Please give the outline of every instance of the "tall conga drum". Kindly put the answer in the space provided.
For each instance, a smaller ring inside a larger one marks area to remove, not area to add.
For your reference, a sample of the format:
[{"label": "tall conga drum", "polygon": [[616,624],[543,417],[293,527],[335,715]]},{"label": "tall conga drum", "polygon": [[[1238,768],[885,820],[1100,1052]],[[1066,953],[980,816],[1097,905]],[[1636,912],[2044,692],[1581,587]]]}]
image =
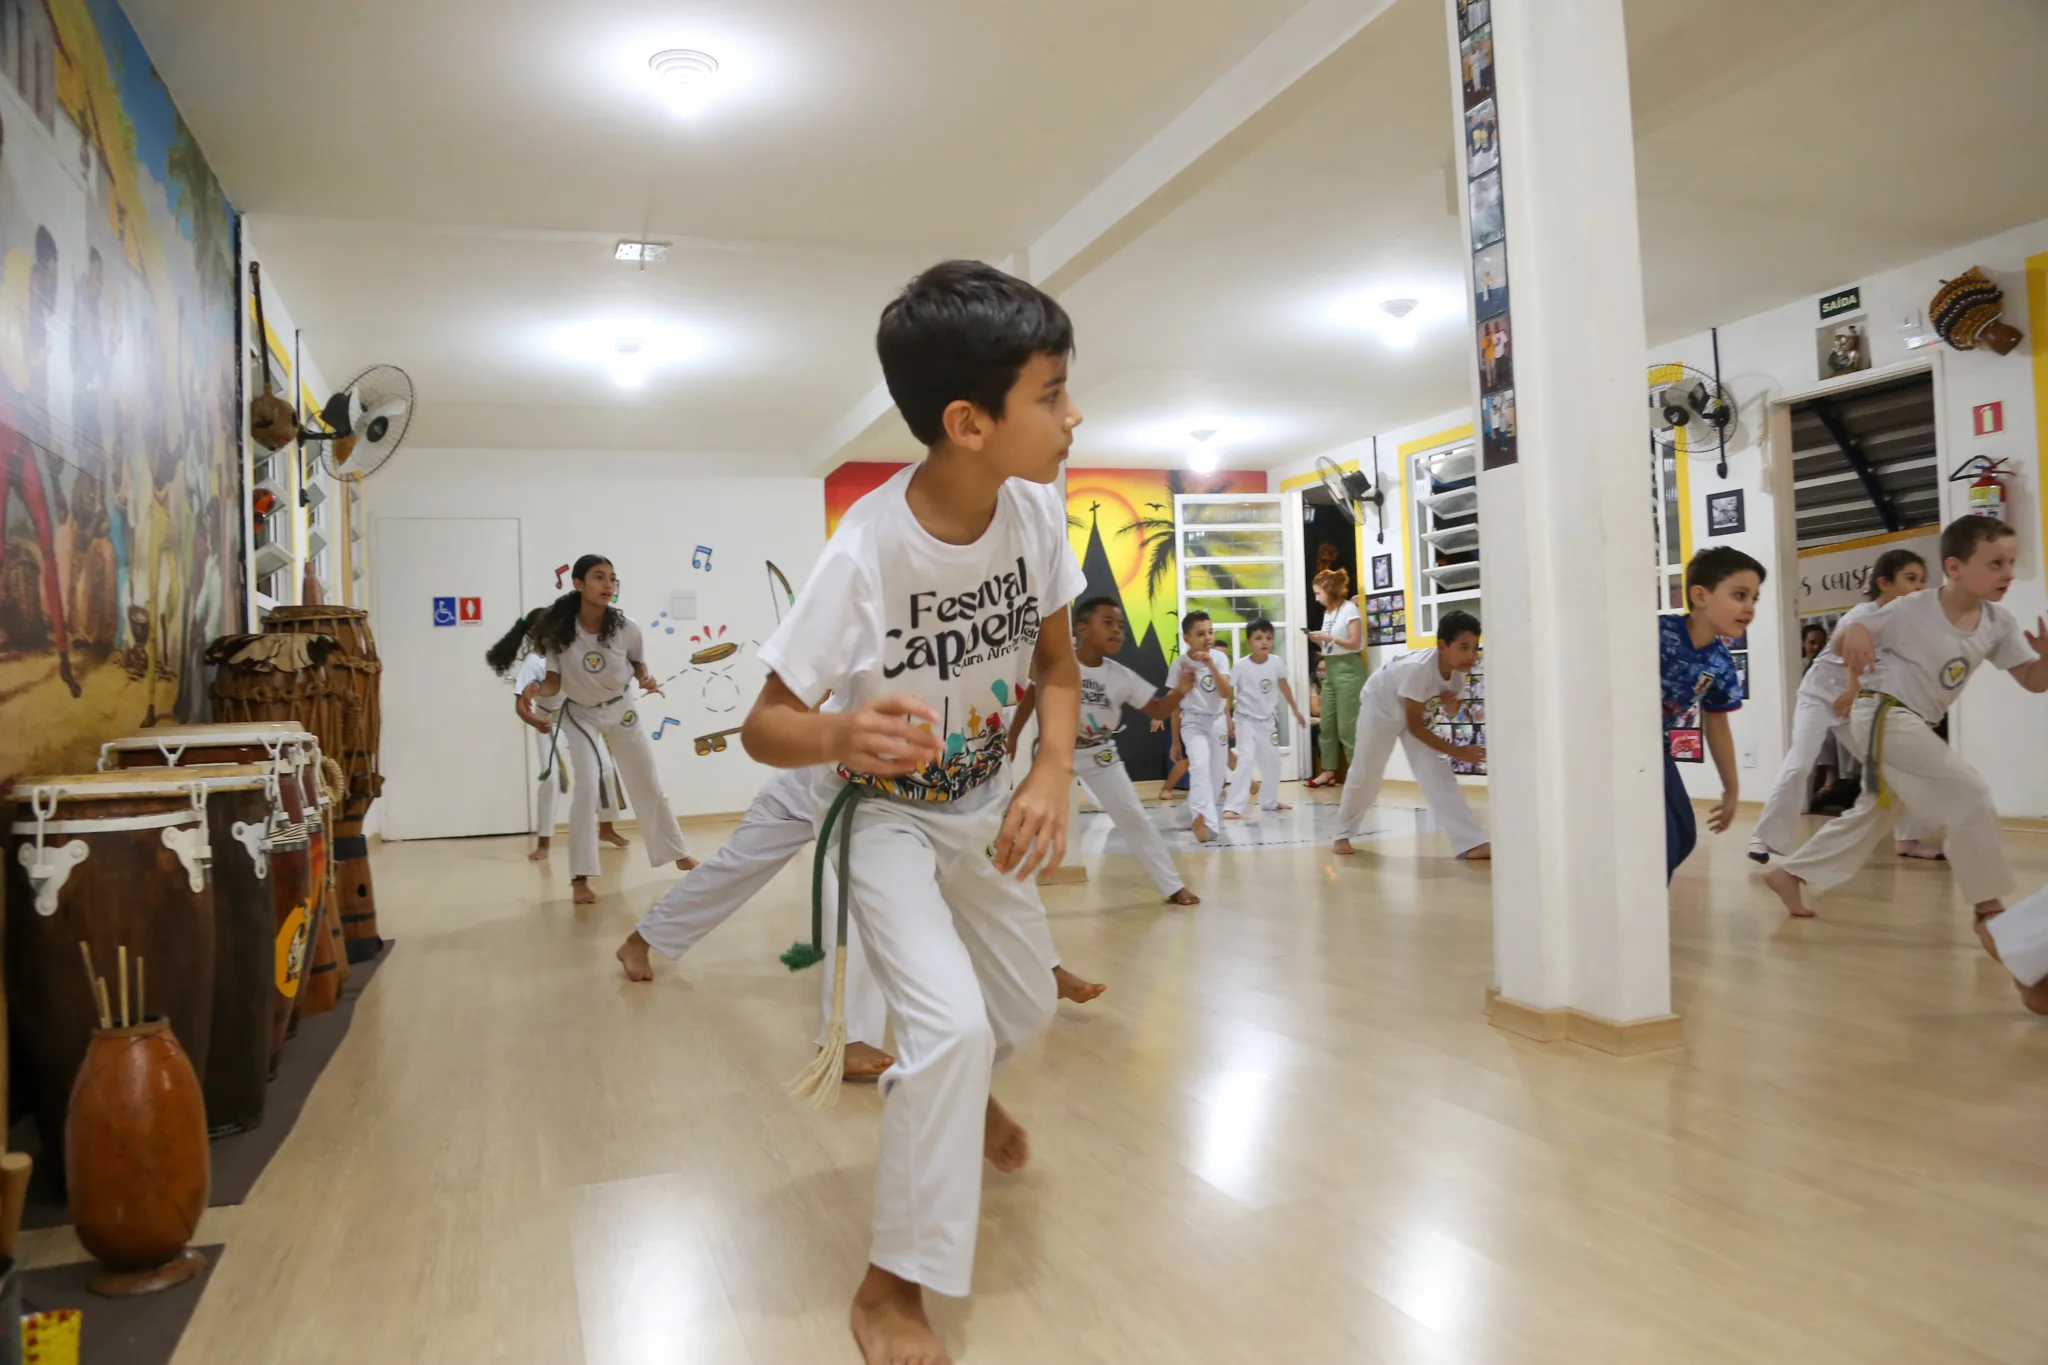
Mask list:
[{"label": "tall conga drum", "polygon": [[94,969],[116,993],[119,949],[128,950],[131,999],[147,963],[146,1010],[166,1018],[197,1069],[205,1066],[211,1033],[216,946],[207,798],[186,772],[154,770],[24,778],[9,788],[7,955],[8,1005],[17,1054],[24,1061],[25,1087],[49,1163],[60,1167],[65,1119],[75,1078],[98,1025],[99,1011],[78,947],[87,943]]},{"label": "tall conga drum", "polygon": [[214,893],[215,945],[212,1028],[205,1068],[200,1072],[209,1132],[217,1136],[251,1130],[261,1123],[269,1070],[276,916],[270,880],[270,840],[273,829],[287,822],[275,766],[262,764],[179,767],[206,792]]},{"label": "tall conga drum", "polygon": [[286,673],[246,648],[219,653],[220,641],[208,654],[218,665],[212,691],[215,714],[223,719],[274,720],[298,718],[317,736],[323,753],[343,766],[346,798],[328,835],[349,959],[362,962],[381,948],[363,821],[383,785],[378,754],[381,726],[379,691],[381,668],[365,609],[336,605],[278,606],[265,614],[264,635],[325,637],[337,643],[335,649],[310,654],[304,666]]}]

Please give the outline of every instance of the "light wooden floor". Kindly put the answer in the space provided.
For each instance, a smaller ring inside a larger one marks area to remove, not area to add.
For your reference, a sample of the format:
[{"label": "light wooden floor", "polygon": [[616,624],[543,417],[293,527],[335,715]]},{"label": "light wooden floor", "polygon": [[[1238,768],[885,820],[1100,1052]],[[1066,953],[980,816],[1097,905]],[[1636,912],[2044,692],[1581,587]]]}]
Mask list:
[{"label": "light wooden floor", "polygon": [[[1940,866],[1876,863],[1813,923],[1788,922],[1751,878],[1739,836],[1709,837],[1674,891],[1674,977],[1689,1048],[1630,1061],[1506,1036],[1480,1014],[1490,968],[1487,871],[1451,862],[1441,837],[1392,836],[1343,865],[1314,844],[1186,857],[1204,907],[1160,908],[1129,857],[1096,857],[1089,884],[1048,891],[1054,931],[1069,964],[1112,985],[1095,1006],[1063,1008],[1046,1041],[1000,1078],[998,1092],[1034,1133],[1034,1166],[988,1183],[975,1299],[938,1315],[963,1365],[1328,1362],[2040,1362],[2048,1359],[2039,1274],[2048,1245],[2048,1024],[2022,1014],[2008,980],[1978,949]],[[816,985],[774,961],[801,926],[795,869],[679,969],[637,988],[620,980],[611,950],[668,877],[612,854],[601,905],[573,909],[562,874],[529,870],[517,840],[390,845],[376,855],[381,916],[398,943],[293,1136],[245,1206],[210,1214],[201,1237],[229,1245],[177,1358],[179,1365],[375,1362],[806,1365],[857,1360],[842,1323],[864,1255],[878,1096],[856,1089],[827,1117],[784,1099],[780,1083],[806,1059]],[[2048,878],[2048,837],[2009,837],[2023,885]],[[66,1234],[37,1235],[35,1260],[70,1259]]]}]

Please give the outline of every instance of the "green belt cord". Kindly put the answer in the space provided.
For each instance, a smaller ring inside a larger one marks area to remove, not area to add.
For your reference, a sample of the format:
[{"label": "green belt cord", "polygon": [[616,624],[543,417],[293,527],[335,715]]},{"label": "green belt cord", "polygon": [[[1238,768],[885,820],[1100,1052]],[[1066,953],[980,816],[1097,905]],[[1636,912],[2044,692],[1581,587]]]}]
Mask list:
[{"label": "green belt cord", "polygon": [[837,922],[838,946],[843,950],[847,941],[850,896],[850,845],[853,822],[851,807],[863,797],[864,789],[849,782],[834,800],[819,831],[813,866],[811,937],[809,942],[797,941],[779,959],[792,972],[800,972],[823,961],[825,956],[822,946],[823,898],[823,878],[831,837],[843,813],[846,818],[840,834]]},{"label": "green belt cord", "polygon": [[1865,689],[1859,692],[1859,698],[1875,698],[1878,702],[1871,724],[1871,731],[1867,747],[1868,763],[1877,796],[1877,806],[1884,808],[1890,808],[1891,794],[1884,783],[1882,773],[1882,757],[1884,721],[1888,711],[1903,705],[1891,695]]}]

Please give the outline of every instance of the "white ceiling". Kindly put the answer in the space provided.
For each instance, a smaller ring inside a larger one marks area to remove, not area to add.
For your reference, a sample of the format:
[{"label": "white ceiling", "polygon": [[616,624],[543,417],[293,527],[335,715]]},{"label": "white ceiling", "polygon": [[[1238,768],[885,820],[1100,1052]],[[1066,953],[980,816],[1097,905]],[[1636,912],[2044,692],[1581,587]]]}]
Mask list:
[{"label": "white ceiling", "polygon": [[[126,0],[126,5],[252,232],[324,369],[338,377],[376,359],[406,365],[422,390],[417,444],[792,455],[808,450],[873,387],[872,321],[902,279],[944,254],[999,258],[1032,242],[1297,8],[1292,0],[1042,0],[1029,8],[944,0],[621,3],[611,0],[355,0],[346,17],[262,0]],[[1268,465],[1462,404],[1467,394],[1457,223],[1446,189],[1454,135],[1441,0],[1402,0],[1146,206],[1143,226],[1062,292],[1081,333],[1076,391],[1089,415],[1076,456],[1094,463],[1177,459],[1189,424],[1216,426],[1229,464]],[[1855,6],[1763,0],[1627,0],[1650,335],[1669,340],[2048,213],[2048,179],[2025,153],[2048,124],[2048,9],[2033,0],[1863,0]],[[700,349],[630,393],[558,350],[564,327],[623,328],[654,319],[692,335]],[[658,106],[642,77],[648,52],[702,46],[728,61],[730,89],[694,122]],[[1397,352],[1345,318],[1398,294],[1441,306],[1414,349]],[[668,262],[643,272],[610,260],[615,240],[641,234],[678,243]],[[912,449],[899,423],[887,419],[847,448],[853,456],[900,457]]]}]

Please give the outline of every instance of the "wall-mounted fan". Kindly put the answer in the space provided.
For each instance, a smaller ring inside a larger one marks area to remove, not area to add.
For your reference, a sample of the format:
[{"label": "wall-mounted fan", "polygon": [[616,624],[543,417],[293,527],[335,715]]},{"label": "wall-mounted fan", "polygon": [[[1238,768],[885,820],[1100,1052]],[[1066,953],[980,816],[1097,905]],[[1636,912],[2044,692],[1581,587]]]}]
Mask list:
[{"label": "wall-mounted fan", "polygon": [[331,478],[357,480],[374,473],[390,459],[404,438],[414,407],[414,388],[408,375],[395,365],[379,364],[366,369],[326,401],[319,414],[327,430],[302,429],[298,435],[303,443],[324,443],[320,459]]},{"label": "wall-mounted fan", "polygon": [[1734,438],[1740,409],[1719,378],[1718,333],[1713,338],[1714,374],[1688,366],[1659,365],[1650,367],[1648,393],[1649,421],[1653,446],[1661,457],[1678,449],[1680,432],[1686,432],[1686,448],[1694,454],[1712,449],[1716,456],[1718,477],[1728,477],[1727,451]]},{"label": "wall-mounted fan", "polygon": [[1361,471],[1345,470],[1327,456],[1317,457],[1317,470],[1323,486],[1340,512],[1356,526],[1362,526],[1365,506],[1369,504],[1374,508],[1378,525],[1377,542],[1384,544],[1384,508],[1385,494],[1378,481],[1377,444],[1375,437],[1373,448],[1373,472],[1370,479]]}]

